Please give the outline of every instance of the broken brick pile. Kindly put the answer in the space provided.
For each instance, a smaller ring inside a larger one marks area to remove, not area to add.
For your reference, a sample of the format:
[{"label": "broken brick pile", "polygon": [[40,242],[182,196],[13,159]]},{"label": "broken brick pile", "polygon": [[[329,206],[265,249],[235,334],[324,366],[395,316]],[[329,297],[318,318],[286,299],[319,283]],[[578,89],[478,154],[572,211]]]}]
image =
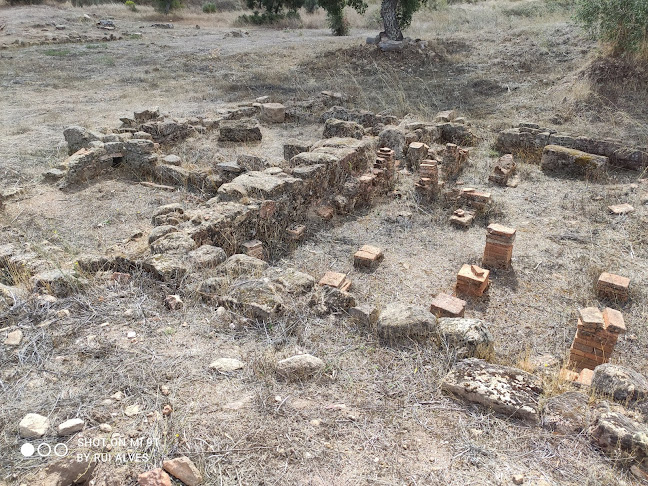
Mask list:
[{"label": "broken brick pile", "polygon": [[478,297],[482,295],[489,285],[489,270],[481,268],[475,265],[464,264],[457,275],[456,292],[463,294]]},{"label": "broken brick pile", "polygon": [[629,278],[613,274],[607,272],[603,272],[598,279],[596,286],[597,294],[600,299],[608,299],[613,301],[624,302],[628,301],[628,291],[630,282]]},{"label": "broken brick pile", "polygon": [[572,368],[579,371],[585,368],[593,370],[596,366],[608,362],[620,334],[625,333],[626,329],[621,312],[610,308],[605,308],[602,313],[596,306],[578,310],[579,315],[576,334],[570,350],[569,364]]},{"label": "broken brick pile", "polygon": [[489,177],[489,181],[502,186],[506,186],[511,175],[515,172],[516,166],[512,154],[506,154],[500,157],[493,170]]},{"label": "broken brick pile", "polygon": [[506,269],[510,267],[512,257],[513,245],[516,235],[516,229],[497,224],[490,224],[487,228],[486,242],[483,259],[483,266],[491,268]]}]

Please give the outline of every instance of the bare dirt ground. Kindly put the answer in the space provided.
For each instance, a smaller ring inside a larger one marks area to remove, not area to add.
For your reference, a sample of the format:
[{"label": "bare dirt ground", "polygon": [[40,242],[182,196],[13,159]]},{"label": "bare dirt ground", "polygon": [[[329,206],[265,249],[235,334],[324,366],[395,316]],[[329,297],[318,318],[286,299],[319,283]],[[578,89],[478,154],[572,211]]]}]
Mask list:
[{"label": "bare dirt ground", "polygon": [[[648,189],[640,173],[612,170],[607,181],[596,183],[546,176],[535,164],[522,164],[518,188],[489,187],[486,178],[498,157],[491,148],[495,133],[520,121],[531,121],[576,134],[617,137],[639,147],[648,143],[646,87],[638,70],[630,70],[617,90],[602,60],[593,81],[586,69],[598,54],[597,46],[570,23],[568,12],[537,2],[487,2],[419,13],[409,34],[430,41],[425,50],[383,55],[363,41],[378,30],[357,16],[351,37],[332,38],[319,15],[320,28],[283,30],[231,27],[234,16],[211,17],[188,13],[169,30],[152,28],[151,11],[132,15],[123,7],[0,7],[0,82],[0,166],[3,190],[23,189],[7,199],[1,217],[0,243],[20,242],[62,267],[87,251],[110,252],[133,245],[130,236],[151,231],[151,213],[159,205],[175,202],[195,204],[201,196],[183,190],[170,193],[148,188],[117,172],[70,193],[40,182],[40,173],[65,158],[64,126],[116,127],[120,117],[153,105],[178,117],[215,114],[221,107],[267,94],[280,101],[308,99],[323,90],[344,92],[350,106],[427,120],[441,109],[457,108],[480,138],[460,181],[474,187],[488,187],[497,205],[491,220],[518,228],[512,271],[495,273],[487,297],[469,302],[465,314],[488,321],[496,341],[496,362],[522,366],[544,355],[565,359],[576,328],[575,310],[598,303],[592,285],[602,270],[632,277],[632,296],[622,309],[629,334],[618,343],[612,360],[648,375],[648,209],[638,200]],[[137,474],[178,453],[188,455],[204,473],[209,485],[336,485],[511,484],[512,474],[525,474],[527,484],[604,485],[639,484],[626,467],[599,452],[584,435],[556,435],[451,399],[438,386],[454,360],[452,353],[417,344],[401,348],[382,345],[372,331],[356,327],[344,314],[317,318],[304,297],[288,303],[284,317],[262,324],[246,322],[232,313],[217,315],[214,307],[187,293],[183,311],[170,312],[163,307],[164,296],[177,290],[141,274],[125,285],[96,280],[83,292],[44,306],[31,303],[0,317],[0,329],[20,327],[26,335],[20,348],[0,348],[0,484],[35,484],[32,478],[48,461],[22,456],[17,422],[28,412],[43,413],[56,424],[70,417],[84,417],[89,429],[106,422],[121,436],[154,438],[149,462],[100,465],[115,484],[136,484]],[[319,278],[327,269],[349,273],[357,300],[383,307],[393,301],[429,305],[432,294],[451,291],[460,264],[482,261],[486,219],[464,232],[447,225],[448,208],[418,205],[412,190],[413,176],[402,175],[398,188],[403,195],[361,212],[337,219],[273,265],[293,268]],[[237,153],[259,153],[281,160],[284,139],[319,140],[323,126],[307,121],[264,129],[264,145],[252,149],[220,148],[212,135],[198,136],[176,148],[179,155],[201,163],[234,159]],[[274,378],[273,362],[304,350],[326,361],[326,371],[314,381],[287,384]],[[373,273],[354,270],[352,253],[367,242],[385,249],[385,260]],[[218,374],[207,367],[217,357],[239,358],[247,364],[243,372]],[[117,40],[105,41],[91,18],[115,17]],[[627,201],[637,210],[628,216],[610,216],[607,205]],[[556,383],[554,367],[545,382],[554,393],[567,387]],[[138,404],[143,413],[127,418],[122,409]],[[168,419],[156,418],[166,403],[175,410]],[[57,43],[73,30],[83,41]],[[118,391],[125,397],[109,406],[102,402]]]}]

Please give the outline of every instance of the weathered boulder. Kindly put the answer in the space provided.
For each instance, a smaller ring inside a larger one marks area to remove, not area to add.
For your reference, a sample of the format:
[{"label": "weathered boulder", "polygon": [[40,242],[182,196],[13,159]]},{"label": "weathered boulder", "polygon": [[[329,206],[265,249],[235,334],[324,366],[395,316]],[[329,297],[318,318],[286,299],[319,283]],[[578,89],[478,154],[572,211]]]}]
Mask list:
[{"label": "weathered boulder", "polygon": [[57,430],[58,434],[62,436],[70,435],[75,433],[81,431],[85,425],[84,420],[79,418],[74,418],[66,421],[58,425]]},{"label": "weathered boulder", "polygon": [[326,120],[323,135],[324,138],[343,137],[347,137],[359,139],[362,139],[364,135],[364,128],[360,124],[350,121],[346,121],[333,118]]},{"label": "weathered boulder", "polygon": [[617,401],[626,404],[637,402],[643,402],[648,400],[648,380],[641,374],[631,369],[617,365],[608,363],[597,366],[594,370],[591,387],[599,393],[610,396]]},{"label": "weathered boulder", "polygon": [[212,168],[202,167],[194,168],[190,169],[178,166],[166,164],[160,164],[154,167],[155,178],[158,182],[183,187],[183,188],[210,194],[214,194],[224,181],[224,178],[219,174],[214,174]]},{"label": "weathered boulder", "polygon": [[267,160],[261,157],[247,154],[242,154],[237,157],[237,165],[242,169],[246,171],[262,171],[267,168],[269,164]]},{"label": "weathered boulder", "polygon": [[75,457],[67,457],[48,464],[46,468],[37,475],[30,484],[53,486],[64,486],[88,484],[98,463],[94,461],[79,460]]},{"label": "weathered boulder", "polygon": [[387,306],[381,313],[377,323],[378,335],[383,339],[389,342],[405,341],[410,340],[423,341],[436,336],[438,330],[436,317],[423,307],[405,304],[394,303]]},{"label": "weathered boulder", "polygon": [[22,438],[39,438],[45,435],[49,427],[50,423],[49,419],[47,417],[33,413],[29,413],[23,417],[19,424],[19,433]]},{"label": "weathered boulder", "polygon": [[366,137],[361,140],[353,138],[343,138],[335,137],[333,138],[320,140],[314,144],[311,151],[315,153],[325,153],[333,155],[337,158],[336,166],[345,173],[359,173],[373,167],[376,156],[376,142],[374,138]]},{"label": "weathered boulder", "polygon": [[210,245],[203,245],[198,248],[189,252],[189,257],[195,268],[212,268],[217,266],[226,261],[227,257],[225,252],[222,248]]},{"label": "weathered boulder", "polygon": [[532,423],[538,423],[540,414],[539,400],[543,390],[541,381],[536,377],[517,368],[492,364],[476,358],[471,358],[459,362],[455,365],[442,381],[441,388],[468,401],[480,404],[502,414],[519,418]]},{"label": "weathered boulder", "polygon": [[284,160],[289,161],[298,154],[305,152],[309,152],[312,146],[312,143],[304,142],[296,140],[291,139],[284,143],[283,148]]},{"label": "weathered boulder", "polygon": [[259,275],[268,267],[268,263],[263,260],[243,254],[235,254],[228,258],[219,268],[219,272],[225,274],[232,279],[233,279],[241,275]]},{"label": "weathered boulder", "polygon": [[188,486],[197,486],[203,482],[203,478],[200,472],[193,462],[187,456],[183,456],[170,460],[163,461],[163,469]]},{"label": "weathered boulder", "polygon": [[279,103],[265,103],[261,105],[261,117],[264,121],[272,123],[283,123],[285,120],[285,115],[286,113],[285,106]]},{"label": "weathered boulder", "polygon": [[219,297],[219,304],[226,307],[234,308],[238,310],[249,317],[260,319],[267,319],[280,313],[283,309],[283,301],[280,295],[279,290],[268,278],[263,278],[254,280],[247,280],[231,283],[227,295]]},{"label": "weathered boulder", "polygon": [[244,368],[245,364],[241,361],[237,359],[233,358],[219,358],[210,363],[209,368],[223,373],[231,372],[239,370]]},{"label": "weathered boulder", "polygon": [[470,130],[466,125],[458,123],[443,123],[436,126],[440,132],[440,136],[441,140],[448,143],[452,143],[464,146],[471,146],[476,143],[477,139],[475,135]]},{"label": "weathered boulder", "polygon": [[266,274],[274,283],[278,285],[286,292],[293,294],[303,294],[308,292],[315,286],[315,280],[312,276],[302,272],[300,272],[292,268],[288,268],[272,267]]},{"label": "weathered boulder", "polygon": [[155,241],[166,235],[170,233],[176,232],[178,231],[177,227],[170,225],[160,225],[162,226],[157,226],[153,228],[149,235],[148,239],[149,245],[153,244]]},{"label": "weathered boulder", "polygon": [[64,297],[77,292],[87,286],[88,281],[81,277],[75,272],[71,270],[52,269],[39,273],[31,278],[31,281],[35,290],[59,297]]},{"label": "weathered boulder", "polygon": [[279,376],[287,380],[298,380],[308,378],[313,376],[324,369],[325,363],[320,359],[309,354],[302,354],[281,360],[277,363],[276,370]]},{"label": "weathered boulder", "polygon": [[604,156],[596,155],[583,152],[577,150],[556,145],[548,145],[543,148],[541,163],[541,167],[544,172],[561,172],[578,175],[599,176],[605,171],[608,163],[608,158]]},{"label": "weathered boulder", "polygon": [[93,141],[101,141],[102,137],[101,134],[87,130],[88,129],[78,126],[70,126],[65,128],[63,133],[68,146],[68,153],[71,155],[83,148],[88,147],[89,143]]},{"label": "weathered boulder", "polygon": [[328,153],[303,152],[296,155],[290,159],[289,163],[291,167],[311,167],[309,166],[329,167],[338,164],[339,158],[332,154]]},{"label": "weathered boulder", "polygon": [[252,171],[240,175],[228,183],[222,185],[218,190],[218,194],[221,199],[225,201],[237,201],[246,197],[251,197],[261,199],[275,199],[285,195],[294,196],[299,194],[302,180],[281,172],[275,175],[266,172]]},{"label": "weathered boulder", "polygon": [[170,232],[152,242],[150,246],[152,253],[157,254],[171,253],[186,254],[196,248],[196,242],[188,235],[182,232],[174,231],[176,232]]},{"label": "weathered boulder", "polygon": [[600,411],[589,429],[590,435],[593,441],[606,452],[610,454],[621,453],[627,458],[639,462],[645,461],[648,457],[648,425],[640,423],[618,412],[610,411],[604,404],[599,407]]},{"label": "weathered boulder", "polygon": [[444,317],[437,321],[439,334],[441,339],[441,344],[452,348],[457,357],[462,358],[476,357],[478,358],[489,359],[493,356],[494,350],[493,338],[486,322],[479,319],[457,318],[448,318]]},{"label": "weathered boulder", "polygon": [[58,168],[65,169],[65,183],[70,184],[85,183],[101,174],[101,172],[109,167],[112,163],[112,159],[107,159],[105,149],[98,147],[96,148],[82,148],[68,157]]},{"label": "weathered boulder", "polygon": [[126,166],[137,173],[144,174],[152,174],[158,158],[154,153],[156,147],[153,141],[144,139],[132,139],[124,142],[123,153],[123,161]]},{"label": "weathered boulder", "polygon": [[225,120],[220,123],[219,130],[220,128],[219,140],[223,142],[252,142],[261,141],[262,137],[260,126],[257,120],[253,119],[242,119],[240,120]]},{"label": "weathered boulder", "polygon": [[146,259],[142,263],[142,268],[146,271],[151,273],[157,279],[168,282],[180,279],[186,275],[188,270],[186,258],[184,255],[180,255],[171,253],[169,254],[156,254]]},{"label": "weathered boulder", "polygon": [[547,429],[555,433],[563,435],[577,434],[586,429],[591,419],[591,411],[589,405],[589,397],[583,393],[577,392],[568,392],[549,398],[544,405],[542,419],[542,426]]}]

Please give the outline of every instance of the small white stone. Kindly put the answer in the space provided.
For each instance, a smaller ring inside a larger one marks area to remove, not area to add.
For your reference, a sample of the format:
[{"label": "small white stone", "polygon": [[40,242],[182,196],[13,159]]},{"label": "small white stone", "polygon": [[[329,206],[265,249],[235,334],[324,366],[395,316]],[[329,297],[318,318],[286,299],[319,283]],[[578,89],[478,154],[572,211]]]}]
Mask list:
[{"label": "small white stone", "polygon": [[21,437],[28,438],[39,438],[46,434],[49,425],[49,419],[41,415],[33,413],[29,413],[23,418],[19,424],[19,432]]},{"label": "small white stone", "polygon": [[58,313],[56,314],[58,318],[62,318],[69,317],[70,315],[70,311],[67,309],[63,309],[56,312]]},{"label": "small white stone", "polygon": [[107,423],[103,423],[99,425],[99,428],[102,433],[103,432],[108,433],[112,431],[112,427],[108,424]]},{"label": "small white stone", "polygon": [[223,307],[221,306],[217,308],[216,311],[217,316],[224,316],[226,312],[226,309]]},{"label": "small white stone", "polygon": [[73,418],[75,419],[70,419],[60,424],[57,429],[59,435],[70,435],[77,432],[81,431],[86,423],[82,419],[78,418]]},{"label": "small white stone", "polygon": [[129,331],[127,334],[127,338],[135,338],[137,335],[138,334],[134,331]]},{"label": "small white stone", "polygon": [[126,407],[124,411],[124,414],[129,417],[131,417],[139,414],[140,412],[140,406],[138,405],[131,405],[127,407]]},{"label": "small white stone", "polygon": [[221,372],[232,372],[243,368],[245,365],[242,361],[232,358],[220,358],[210,363],[209,368]]},{"label": "small white stone", "polygon": [[168,386],[164,385],[163,384],[160,388],[161,393],[166,396],[167,396],[170,394],[170,390],[169,390]]},{"label": "small white stone", "polygon": [[20,345],[21,342],[23,337],[23,333],[22,331],[18,329],[9,333],[8,334],[4,342],[5,345],[10,346],[16,346]]},{"label": "small white stone", "polygon": [[116,399],[114,400],[120,401],[124,398],[124,394],[120,391],[118,391],[112,395],[111,394],[111,398]]}]

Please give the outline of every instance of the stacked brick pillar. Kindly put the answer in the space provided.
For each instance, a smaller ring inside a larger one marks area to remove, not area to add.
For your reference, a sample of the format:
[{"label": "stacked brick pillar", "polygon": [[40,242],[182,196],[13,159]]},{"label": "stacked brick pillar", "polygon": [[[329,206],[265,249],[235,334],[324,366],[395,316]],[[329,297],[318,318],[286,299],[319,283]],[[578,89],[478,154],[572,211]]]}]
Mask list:
[{"label": "stacked brick pillar", "polygon": [[415,185],[415,189],[422,199],[429,201],[435,199],[439,192],[439,175],[438,164],[436,160],[426,159],[419,164],[419,172],[420,178]]},{"label": "stacked brick pillar", "polygon": [[610,308],[605,308],[602,313],[597,307],[579,309],[579,314],[576,334],[570,350],[570,367],[578,371],[585,369],[593,370],[596,366],[608,362],[620,334],[624,333],[626,329],[621,312]]},{"label": "stacked brick pillar", "polygon": [[488,268],[508,269],[511,264],[513,245],[516,235],[516,230],[499,224],[490,224],[487,228],[486,244],[483,259],[483,265]]}]

